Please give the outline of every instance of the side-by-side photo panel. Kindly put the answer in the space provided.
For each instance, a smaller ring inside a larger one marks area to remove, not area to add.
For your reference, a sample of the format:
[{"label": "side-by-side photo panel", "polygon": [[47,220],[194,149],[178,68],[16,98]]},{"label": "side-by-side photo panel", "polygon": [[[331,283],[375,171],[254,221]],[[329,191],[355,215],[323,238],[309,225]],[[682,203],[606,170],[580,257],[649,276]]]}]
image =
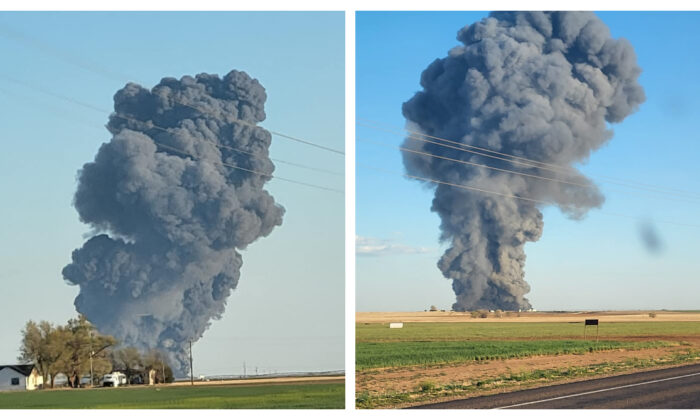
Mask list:
[{"label": "side-by-side photo panel", "polygon": [[694,139],[700,85],[695,74],[700,58],[694,46],[699,35],[700,13],[688,12],[360,12],[356,13],[356,408],[535,408],[700,408],[697,390],[700,379],[699,261],[695,256],[700,188],[697,158],[700,146]]},{"label": "side-by-side photo panel", "polygon": [[5,221],[0,239],[0,279],[4,301],[0,311],[0,408],[72,408],[163,409],[266,408],[343,409],[345,404],[344,282],[345,16],[343,12],[1,12],[0,47],[4,60],[0,80],[0,111],[3,123],[0,187],[4,196],[0,218]]}]

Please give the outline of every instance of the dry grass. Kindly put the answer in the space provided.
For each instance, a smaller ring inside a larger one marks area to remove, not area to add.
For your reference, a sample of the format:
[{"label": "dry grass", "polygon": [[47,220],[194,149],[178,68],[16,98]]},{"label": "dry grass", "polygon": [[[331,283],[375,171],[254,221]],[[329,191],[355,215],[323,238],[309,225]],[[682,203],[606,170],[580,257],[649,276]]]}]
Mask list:
[{"label": "dry grass", "polygon": [[633,322],[700,321],[700,311],[655,311],[656,317],[649,317],[649,311],[602,311],[600,312],[569,312],[563,313],[541,312],[526,312],[511,314],[506,313],[502,318],[497,318],[494,313],[489,313],[487,318],[473,318],[469,312],[356,312],[356,323],[419,322],[581,322],[587,318],[598,318],[603,322]]},{"label": "dry grass", "polygon": [[[357,405],[364,408],[399,407],[414,405],[418,403],[498,392],[503,390],[585,378],[677,364],[700,362],[700,311],[654,311],[655,317],[651,317],[648,311],[636,311],[564,312],[560,313],[545,312],[503,313],[501,317],[490,311],[485,318],[479,318],[470,313],[454,312],[365,312],[356,314],[356,345],[400,345],[405,341],[421,343],[427,348],[444,343],[446,347],[456,343],[475,341],[531,340],[535,343],[545,340],[580,339],[583,332],[583,320],[596,317],[601,322],[600,333],[601,339],[645,343],[654,348],[633,348],[570,354],[532,356],[482,361],[468,361],[374,368],[356,371],[356,385]],[[389,331],[385,324],[389,322],[405,322],[404,329]],[[666,341],[670,346],[654,346],[652,341]],[[596,334],[597,330],[590,329],[588,334]],[[422,386],[426,383],[436,384],[430,387]],[[478,384],[491,384],[488,388]]]}]

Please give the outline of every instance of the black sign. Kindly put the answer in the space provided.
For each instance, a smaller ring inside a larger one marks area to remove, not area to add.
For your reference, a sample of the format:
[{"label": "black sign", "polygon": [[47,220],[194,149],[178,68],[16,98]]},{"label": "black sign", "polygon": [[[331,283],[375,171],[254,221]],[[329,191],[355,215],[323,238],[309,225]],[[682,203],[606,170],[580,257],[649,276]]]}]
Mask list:
[{"label": "black sign", "polygon": [[598,325],[598,319],[586,319],[585,321],[585,325]]}]

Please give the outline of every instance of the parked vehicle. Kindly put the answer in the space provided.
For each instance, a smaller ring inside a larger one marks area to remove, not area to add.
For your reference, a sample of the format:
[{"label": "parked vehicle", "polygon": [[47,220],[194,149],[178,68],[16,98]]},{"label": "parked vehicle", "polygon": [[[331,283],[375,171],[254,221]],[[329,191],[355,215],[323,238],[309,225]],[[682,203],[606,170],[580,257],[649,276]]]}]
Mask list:
[{"label": "parked vehicle", "polygon": [[53,383],[54,387],[62,387],[67,386],[69,382],[68,379],[67,375],[63,373],[59,373],[55,375],[54,381]]},{"label": "parked vehicle", "polygon": [[126,375],[120,372],[112,372],[112,373],[104,375],[101,381],[102,387],[115,387],[122,386],[127,384],[127,379]]},{"label": "parked vehicle", "polygon": [[80,380],[79,385],[81,387],[86,387],[91,385],[91,377],[88,373],[87,375],[83,375]]}]

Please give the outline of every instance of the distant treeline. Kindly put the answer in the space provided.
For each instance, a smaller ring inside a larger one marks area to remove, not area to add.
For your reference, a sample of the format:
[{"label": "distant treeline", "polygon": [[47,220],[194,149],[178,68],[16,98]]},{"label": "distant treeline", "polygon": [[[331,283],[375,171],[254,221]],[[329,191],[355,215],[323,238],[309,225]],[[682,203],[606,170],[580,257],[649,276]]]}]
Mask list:
[{"label": "distant treeline", "polygon": [[148,383],[150,370],[155,371],[155,383],[172,382],[174,378],[166,357],[156,350],[142,352],[132,347],[117,348],[118,342],[114,337],[102,334],[82,316],[68,320],[67,325],[55,325],[47,321],[28,321],[22,332],[19,361],[23,363],[33,363],[43,379],[44,386],[53,388],[56,377],[60,372],[68,377],[68,385],[75,388],[81,386],[81,377],[90,376],[92,368],[92,382],[98,386],[103,375],[115,371],[123,372],[130,383]]}]

